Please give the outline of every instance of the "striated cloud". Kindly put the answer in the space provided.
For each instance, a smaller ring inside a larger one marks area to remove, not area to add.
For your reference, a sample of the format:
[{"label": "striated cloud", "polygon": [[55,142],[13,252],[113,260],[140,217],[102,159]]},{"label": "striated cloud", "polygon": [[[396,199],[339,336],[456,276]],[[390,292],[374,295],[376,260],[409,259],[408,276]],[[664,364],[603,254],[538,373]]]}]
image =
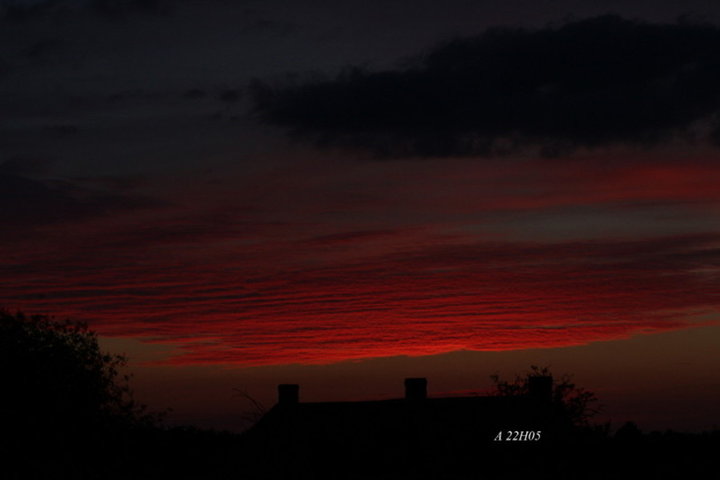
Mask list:
[{"label": "striated cloud", "polygon": [[[325,162],[235,178],[225,174],[226,183],[195,180],[170,187],[150,183],[141,188],[176,200],[162,208],[128,210],[121,200],[140,190],[137,178],[85,178],[72,185],[27,178],[44,165],[13,161],[0,167],[7,182],[0,204],[15,206],[13,228],[0,239],[0,302],[4,307],[86,320],[103,335],[123,336],[177,345],[182,353],[166,361],[173,363],[228,363],[240,365],[331,362],[380,356],[421,355],[459,350],[503,350],[574,345],[696,326],[718,319],[720,236],[714,223],[720,202],[718,165],[684,156],[685,166],[672,157],[652,163],[615,158],[615,164],[528,161],[520,178],[512,162],[359,162],[337,165],[334,171]],[[33,228],[16,228],[31,220]],[[25,197],[9,198],[13,191]]]},{"label": "striated cloud", "polygon": [[375,356],[422,355],[458,350],[500,350],[577,345],[595,341],[626,338],[632,335],[686,328],[707,323],[719,306],[713,286],[717,284],[720,238],[716,233],[611,241],[583,241],[556,243],[486,242],[409,247],[395,252],[321,264],[287,261],[292,244],[272,245],[236,242],[223,253],[217,246],[212,257],[173,247],[127,250],[64,251],[60,256],[43,258],[33,251],[36,267],[20,263],[10,279],[0,281],[6,302],[32,301],[35,311],[46,309],[88,320],[103,334],[137,337],[150,341],[180,345],[182,354],[166,361],[179,364],[226,363],[245,365],[295,363],[322,363]]}]

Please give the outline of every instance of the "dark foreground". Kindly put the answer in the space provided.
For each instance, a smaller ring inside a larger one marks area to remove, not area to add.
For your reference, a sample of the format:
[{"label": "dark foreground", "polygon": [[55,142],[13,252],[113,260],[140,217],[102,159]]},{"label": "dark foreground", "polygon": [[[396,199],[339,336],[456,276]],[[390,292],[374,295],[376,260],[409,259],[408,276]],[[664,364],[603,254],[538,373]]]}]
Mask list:
[{"label": "dark foreground", "polygon": [[588,403],[595,397],[564,378],[556,382],[546,369],[535,368],[514,382],[496,381],[497,395],[441,398],[428,397],[426,378],[405,378],[405,397],[391,400],[350,402],[299,402],[299,384],[278,385],[278,401],[253,427],[242,435],[187,428],[163,428],[162,415],[151,414],[133,399],[127,376],[120,375],[127,359],[100,351],[96,335],[82,325],[55,321],[48,317],[11,314],[0,309],[0,374],[4,388],[0,397],[0,480],[41,479],[106,480],[215,479],[573,479],[716,478],[716,456],[720,449],[720,430],[702,434],[655,433],[645,434],[629,423],[610,436],[608,427],[577,427],[588,423]]},{"label": "dark foreground", "polygon": [[389,446],[386,439],[357,438],[350,431],[345,438],[328,439],[321,449],[310,448],[317,439],[307,439],[306,444],[292,442],[278,445],[269,450],[254,442],[252,435],[241,435],[186,428],[162,429],[155,428],[121,432],[100,438],[82,439],[60,434],[52,438],[36,439],[34,444],[4,438],[1,477],[7,479],[308,479],[473,479],[496,478],[500,479],[709,478],[716,472],[715,457],[720,449],[720,431],[698,434],[683,434],[670,432],[643,434],[631,428],[622,429],[616,435],[608,435],[603,429],[579,430],[565,437],[536,441],[496,441],[486,438],[417,439],[404,445]]}]

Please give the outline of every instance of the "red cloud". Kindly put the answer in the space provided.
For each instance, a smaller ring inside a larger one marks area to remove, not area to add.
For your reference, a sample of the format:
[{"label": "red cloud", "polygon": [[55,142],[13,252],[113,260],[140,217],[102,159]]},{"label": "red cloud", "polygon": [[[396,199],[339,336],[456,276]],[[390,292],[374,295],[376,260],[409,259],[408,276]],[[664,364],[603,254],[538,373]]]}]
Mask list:
[{"label": "red cloud", "polygon": [[101,269],[75,264],[75,277],[41,281],[37,273],[18,277],[14,287],[4,281],[3,290],[17,302],[31,297],[34,308],[88,320],[103,334],[129,336],[181,345],[181,354],[166,361],[173,363],[219,363],[256,364],[335,361],[376,356],[430,354],[462,349],[495,350],[573,345],[697,325],[699,315],[718,311],[713,286],[717,284],[717,271],[701,268],[720,260],[720,234],[610,242],[577,242],[557,244],[511,243],[482,243],[425,247],[339,264],[278,267],[265,273],[243,255],[236,263],[227,257],[216,263],[201,265],[161,259],[144,266],[121,263]]},{"label": "red cloud", "polygon": [[[327,180],[311,168],[308,182],[284,176],[270,184],[283,186],[279,197],[270,188],[226,189],[216,197],[189,192],[200,204],[111,216],[82,223],[38,227],[24,235],[15,234],[0,241],[4,275],[0,276],[0,301],[7,307],[86,320],[102,334],[134,337],[179,345],[180,351],[169,363],[229,363],[250,365],[298,362],[325,362],[377,356],[430,354],[462,349],[495,350],[572,345],[698,325],[716,316],[720,232],[692,233],[669,234],[656,227],[653,233],[638,233],[630,223],[620,236],[569,241],[561,236],[528,238],[502,233],[504,214],[521,210],[544,215],[577,205],[617,206],[620,216],[630,204],[641,214],[644,203],[692,207],[695,214],[715,209],[720,169],[708,163],[636,163],[603,166],[597,160],[582,168],[558,162],[528,163],[520,176],[507,164],[472,167],[467,163],[423,164],[412,172],[393,164],[355,164],[352,172],[336,171]],[[368,177],[349,191],[332,189],[328,186]],[[482,222],[494,213],[492,228]],[[382,171],[382,183],[374,178]]]}]

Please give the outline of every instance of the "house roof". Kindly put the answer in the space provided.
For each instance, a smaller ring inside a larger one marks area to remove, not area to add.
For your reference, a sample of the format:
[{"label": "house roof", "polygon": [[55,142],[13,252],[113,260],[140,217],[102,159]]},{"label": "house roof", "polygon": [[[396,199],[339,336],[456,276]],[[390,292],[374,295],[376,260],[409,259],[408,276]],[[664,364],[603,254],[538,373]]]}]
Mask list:
[{"label": "house roof", "polygon": [[[504,440],[508,431],[540,431],[544,444],[568,424],[549,397],[535,395],[509,396],[425,397],[424,384],[417,390],[417,382],[406,383],[406,398],[386,400],[343,402],[298,402],[298,387],[286,386],[280,388],[281,401],[270,410],[245,436],[248,448],[253,451],[255,460],[268,465],[301,465],[304,472],[311,466],[320,465],[329,458],[351,462],[361,460],[367,466],[374,464],[397,467],[404,462],[419,458],[436,458],[462,460],[477,458],[478,452],[498,444],[494,439],[500,431]],[[533,447],[526,445],[518,448]]]}]

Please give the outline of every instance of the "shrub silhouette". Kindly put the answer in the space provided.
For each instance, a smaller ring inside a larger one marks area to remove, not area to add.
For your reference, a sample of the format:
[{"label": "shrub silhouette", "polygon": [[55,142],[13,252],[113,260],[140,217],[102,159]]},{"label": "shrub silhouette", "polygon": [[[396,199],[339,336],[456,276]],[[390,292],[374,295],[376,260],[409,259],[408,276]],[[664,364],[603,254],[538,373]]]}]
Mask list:
[{"label": "shrub silhouette", "polygon": [[20,312],[14,315],[0,310],[0,377],[7,388],[3,401],[15,407],[16,411],[28,414],[28,420],[72,423],[75,428],[91,426],[107,426],[120,423],[127,424],[152,421],[152,416],[145,413],[145,407],[133,401],[127,375],[122,376],[119,370],[127,364],[124,356],[101,352],[97,340],[97,335],[83,324],[68,322],[57,322],[46,316],[26,316]]},{"label": "shrub silhouette", "polygon": [[58,322],[47,316],[15,314],[0,310],[0,380],[4,393],[0,397],[0,416],[3,427],[0,437],[0,445],[21,468],[33,470],[40,476],[39,468],[53,471],[75,469],[79,464],[88,465],[88,459],[100,460],[119,444],[118,439],[132,428],[152,425],[159,419],[133,400],[127,377],[119,372],[126,362],[125,357],[102,352],[99,347],[96,334],[80,323]]},{"label": "shrub silhouette", "polygon": [[[576,385],[569,374],[565,374],[554,379],[552,395],[553,402],[575,426],[588,426],[591,418],[599,412],[599,408],[594,407],[598,400],[594,393]],[[530,378],[540,376],[552,376],[549,368],[532,365],[529,371],[521,375],[517,375],[513,381],[502,380],[498,374],[491,375],[493,386],[492,394],[499,396],[515,396],[528,394]]]}]

